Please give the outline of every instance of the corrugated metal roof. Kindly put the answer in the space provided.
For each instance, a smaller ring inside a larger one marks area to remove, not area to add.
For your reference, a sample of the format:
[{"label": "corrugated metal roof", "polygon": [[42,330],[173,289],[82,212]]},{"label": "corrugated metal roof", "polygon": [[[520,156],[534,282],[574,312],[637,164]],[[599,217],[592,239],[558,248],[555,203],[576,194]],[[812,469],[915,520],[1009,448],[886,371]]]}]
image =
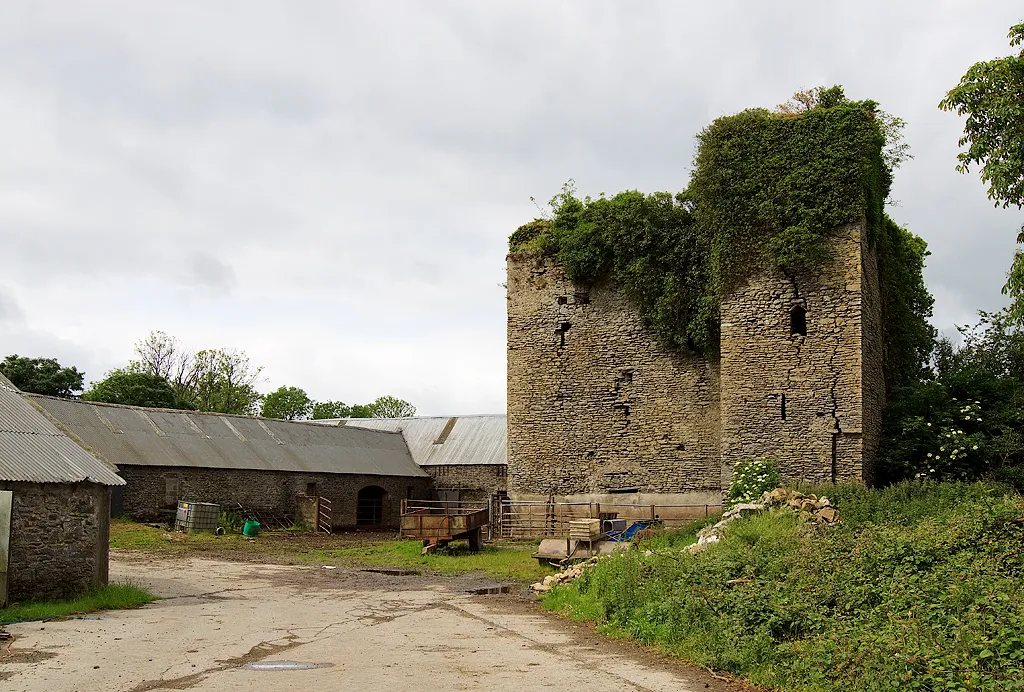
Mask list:
[{"label": "corrugated metal roof", "polygon": [[366,418],[339,419],[313,422],[348,428],[361,428],[402,432],[414,460],[420,466],[443,465],[507,465],[507,424],[505,415],[471,415],[451,417],[419,417],[386,419]]},{"label": "corrugated metal roof", "polygon": [[0,374],[0,389],[6,389],[12,391],[21,391],[16,388],[11,381],[6,378],[1,372]]},{"label": "corrugated metal roof", "polygon": [[7,379],[0,375],[0,480],[22,482],[47,483],[63,483],[89,481],[105,485],[125,485],[112,467],[83,449],[51,423],[44,414],[33,406]]},{"label": "corrugated metal roof", "polygon": [[30,395],[43,408],[67,431],[107,459],[119,465],[132,465],[243,469],[327,473],[350,473],[413,477],[426,475],[415,464],[401,436],[380,431],[352,428],[328,428],[305,423],[198,412],[190,412],[122,406]]}]

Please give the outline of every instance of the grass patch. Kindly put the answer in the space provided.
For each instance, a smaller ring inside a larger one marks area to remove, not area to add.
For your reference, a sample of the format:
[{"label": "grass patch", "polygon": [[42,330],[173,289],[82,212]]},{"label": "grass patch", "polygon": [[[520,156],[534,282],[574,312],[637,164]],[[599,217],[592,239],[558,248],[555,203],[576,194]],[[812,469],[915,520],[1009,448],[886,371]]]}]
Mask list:
[{"label": "grass patch", "polygon": [[356,543],[361,538],[314,534],[303,535],[293,530],[261,534],[255,541],[234,533],[221,536],[201,532],[189,534],[169,531],[124,520],[113,520],[110,531],[110,546],[115,548],[164,553],[202,553],[211,558],[236,559],[257,559],[288,564],[311,563],[357,567],[378,567],[409,568],[449,575],[481,571],[494,579],[520,581],[536,580],[551,572],[529,556],[536,550],[536,543],[487,543],[480,553],[472,553],[464,543],[459,542],[426,556],[420,554],[421,542],[390,540]]},{"label": "grass patch", "polygon": [[27,621],[58,619],[91,612],[135,608],[155,601],[159,598],[142,588],[130,583],[120,583],[110,585],[72,599],[21,603],[14,604],[0,610],[0,624],[8,624]]},{"label": "grass patch", "polygon": [[145,550],[185,550],[206,544],[228,544],[236,542],[240,536],[236,534],[216,536],[209,532],[199,532],[188,534],[168,531],[122,519],[112,519],[110,523],[110,547],[122,549]]},{"label": "grass patch", "polygon": [[536,549],[536,544],[486,544],[479,553],[470,552],[464,545],[456,544],[427,555],[421,555],[422,545],[417,541],[392,541],[357,547],[308,551],[304,556],[308,561],[329,564],[336,564],[360,567],[377,567],[416,568],[447,575],[461,574],[471,572],[482,572],[496,579],[523,581],[538,579],[553,571],[540,566],[531,555]]},{"label": "grass patch", "polygon": [[792,513],[782,511],[739,520],[720,544],[695,556],[680,549],[687,536],[666,534],[641,545],[642,549],[604,560],[574,583],[552,590],[543,605],[569,617],[597,622],[605,632],[627,635],[702,666],[731,672],[771,689],[806,692],[908,690],[1024,690],[1024,601],[1018,597],[1024,587],[1024,526],[1013,521],[1024,516],[1024,498],[992,484],[904,484],[875,492],[859,486],[830,487],[826,493],[838,506],[844,521],[828,528],[801,524]]}]

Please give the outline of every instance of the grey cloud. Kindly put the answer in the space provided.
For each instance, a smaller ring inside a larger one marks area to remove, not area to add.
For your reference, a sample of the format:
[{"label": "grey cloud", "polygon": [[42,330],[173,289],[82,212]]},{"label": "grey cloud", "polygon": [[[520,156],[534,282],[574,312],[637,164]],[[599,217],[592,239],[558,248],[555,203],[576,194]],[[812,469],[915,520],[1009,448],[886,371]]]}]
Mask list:
[{"label": "grey cloud", "polygon": [[189,284],[212,290],[217,293],[228,293],[233,289],[237,281],[235,273],[230,265],[207,253],[201,252],[195,252],[188,257],[186,263],[188,274]]},{"label": "grey cloud", "polygon": [[24,314],[15,298],[11,294],[9,290],[0,284],[0,326],[8,327],[22,323],[24,320]]}]

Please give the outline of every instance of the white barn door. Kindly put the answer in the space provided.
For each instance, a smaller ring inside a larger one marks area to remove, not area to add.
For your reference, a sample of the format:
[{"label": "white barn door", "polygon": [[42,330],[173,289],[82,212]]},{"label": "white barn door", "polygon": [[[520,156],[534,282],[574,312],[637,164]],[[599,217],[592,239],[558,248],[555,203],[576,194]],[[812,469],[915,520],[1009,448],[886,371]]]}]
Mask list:
[{"label": "white barn door", "polygon": [[11,518],[13,495],[13,491],[0,491],[0,608],[6,607],[8,598],[8,579]]}]

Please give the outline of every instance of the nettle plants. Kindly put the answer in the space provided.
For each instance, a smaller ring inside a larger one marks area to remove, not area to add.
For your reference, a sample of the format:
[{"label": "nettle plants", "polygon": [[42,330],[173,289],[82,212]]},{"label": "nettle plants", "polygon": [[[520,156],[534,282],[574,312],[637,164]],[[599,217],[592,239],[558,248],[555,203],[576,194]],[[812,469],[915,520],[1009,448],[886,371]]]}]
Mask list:
[{"label": "nettle plants", "polygon": [[732,507],[739,504],[756,502],[764,492],[770,491],[779,487],[781,480],[780,472],[776,463],[770,459],[758,458],[750,458],[741,460],[735,465],[728,492],[727,501],[728,506]]}]

